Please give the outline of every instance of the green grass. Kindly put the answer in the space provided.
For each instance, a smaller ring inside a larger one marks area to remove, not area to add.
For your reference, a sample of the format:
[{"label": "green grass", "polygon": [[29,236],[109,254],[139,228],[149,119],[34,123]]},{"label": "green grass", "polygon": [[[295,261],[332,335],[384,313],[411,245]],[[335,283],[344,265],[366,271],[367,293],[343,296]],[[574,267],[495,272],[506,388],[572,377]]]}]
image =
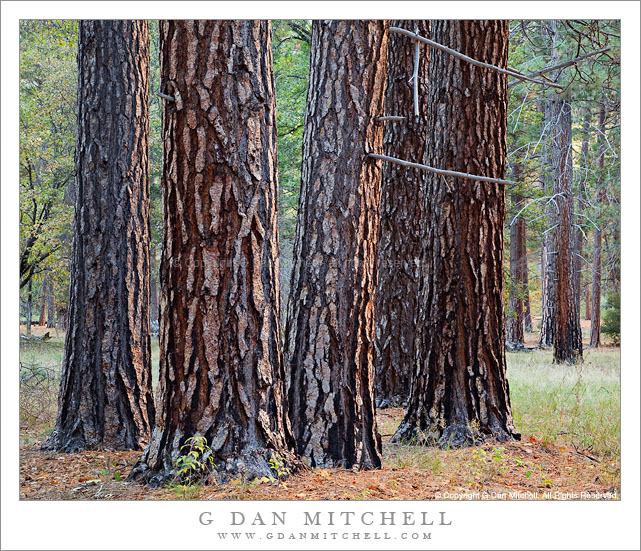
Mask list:
[{"label": "green grass", "polygon": [[517,430],[526,435],[532,435],[546,444],[562,442],[575,445],[581,449],[587,449],[600,456],[607,457],[617,457],[620,453],[620,349],[584,350],[584,362],[573,366],[552,364],[552,351],[537,350],[527,353],[507,353],[508,375],[514,418]]},{"label": "green grass", "polygon": [[[596,351],[585,349],[583,363],[572,366],[552,364],[552,351],[535,350],[531,352],[507,353],[508,375],[514,417],[517,430],[527,436],[532,435],[545,444],[575,445],[603,457],[617,457],[620,453],[620,348],[604,348]],[[64,336],[56,336],[47,341],[20,342],[20,360],[23,365],[59,369],[62,363],[64,348]],[[439,470],[438,454],[428,457],[409,449],[399,455],[398,460],[405,464],[419,464],[430,470]],[[152,365],[154,386],[157,390],[159,366],[159,344],[157,338],[152,338]],[[382,434],[391,434],[395,431],[398,419],[385,418],[378,428]]]},{"label": "green grass", "polygon": [[58,336],[45,341],[20,341],[20,362],[25,365],[35,365],[50,368],[60,368],[62,364],[64,351],[64,336]]}]

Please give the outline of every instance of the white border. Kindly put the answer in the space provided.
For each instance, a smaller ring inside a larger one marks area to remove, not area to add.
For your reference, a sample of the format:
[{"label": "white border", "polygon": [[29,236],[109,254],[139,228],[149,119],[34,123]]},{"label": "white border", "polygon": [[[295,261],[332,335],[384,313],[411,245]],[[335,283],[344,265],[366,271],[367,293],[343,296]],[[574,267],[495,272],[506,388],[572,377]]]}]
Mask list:
[{"label": "white border", "polygon": [[[250,548],[252,544],[244,541],[221,543],[213,535],[217,528],[200,526],[197,521],[199,513],[212,510],[218,529],[230,511],[258,512],[287,511],[292,518],[304,511],[446,511],[453,523],[451,527],[433,527],[431,542],[406,543],[405,548],[476,549],[639,549],[639,227],[639,2],[246,2],[1,2],[2,28],[2,188],[2,265],[2,328],[2,549],[181,549]],[[622,501],[613,503],[573,502],[473,502],[147,502],[19,502],[17,382],[18,347],[15,320],[18,309],[18,139],[18,18],[227,18],[462,18],[543,18],[622,19],[622,287],[622,395],[624,411],[622,418]],[[260,540],[253,548],[267,549],[296,548],[325,549],[345,547],[356,549],[388,549],[401,547],[401,542],[339,540],[335,542]]]}]

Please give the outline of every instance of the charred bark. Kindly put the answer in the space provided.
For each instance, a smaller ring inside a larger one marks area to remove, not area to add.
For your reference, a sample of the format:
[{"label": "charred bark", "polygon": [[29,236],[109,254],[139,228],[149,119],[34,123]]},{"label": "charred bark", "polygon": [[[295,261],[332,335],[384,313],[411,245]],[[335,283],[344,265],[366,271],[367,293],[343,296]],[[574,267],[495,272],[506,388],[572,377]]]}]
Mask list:
[{"label": "charred bark", "polygon": [[376,268],[381,172],[381,163],[368,159],[367,153],[382,153],[383,125],[376,119],[383,115],[387,46],[386,23],[379,21],[313,21],[311,69],[303,147],[303,162],[291,290],[288,308],[285,343],[287,358],[290,415],[298,450],[314,466],[342,466],[368,469],[381,467],[381,444],[376,425],[374,399],[374,359]]},{"label": "charred bark", "polygon": [[[421,307],[417,326],[416,359],[407,412],[392,440],[437,444],[443,446],[462,446],[475,443],[490,435],[503,442],[519,439],[512,418],[504,350],[503,288],[503,232],[505,216],[505,193],[502,185],[428,174],[423,201],[429,223],[425,225],[419,298]],[[473,66],[444,53],[432,51],[429,68],[427,165],[497,178],[504,178],[506,157],[507,77],[502,74]],[[505,67],[508,53],[508,21],[432,21],[432,35],[434,40],[482,61]]]},{"label": "charred bark", "polygon": [[70,452],[95,448],[138,449],[146,443],[154,421],[149,328],[149,249],[150,245],[148,159],[149,122],[148,103],[149,43],[147,21],[85,20],[79,24],[78,129],[76,152],[75,212],[68,325],[55,431],[45,445],[46,449]]},{"label": "charred bark", "polygon": [[578,291],[575,287],[576,259],[574,241],[573,183],[572,158],[572,127],[571,106],[567,101],[559,98],[550,98],[547,103],[551,113],[551,149],[552,171],[554,178],[553,194],[557,214],[554,232],[555,266],[555,281],[553,357],[555,362],[573,362],[582,357],[582,343],[577,300]]},{"label": "charred bark", "polygon": [[[376,296],[375,385],[377,406],[400,405],[407,401],[414,357],[415,319],[417,310],[418,276],[421,246],[421,229],[424,224],[422,197],[424,172],[387,162],[383,167],[381,193],[379,250],[377,263],[378,281]],[[392,33],[389,38],[387,61],[387,81],[385,95],[385,112],[389,115],[405,116],[405,121],[390,121],[385,123],[383,142],[385,155],[424,164],[426,139],[428,48],[419,45],[419,117],[414,117],[414,99],[412,77],[415,64],[415,43],[404,36]],[[411,21],[393,21],[392,26],[406,28],[428,38],[430,31],[430,22],[425,20]]]},{"label": "charred bark", "polygon": [[284,468],[294,466],[292,433],[287,421],[281,341],[278,267],[276,117],[270,22],[266,21],[240,21],[178,20],[160,22],[162,92],[175,100],[163,102],[163,232],[160,277],[160,375],[157,419],[151,442],[131,476],[157,485],[172,475],[183,444],[189,437],[200,436],[207,440],[220,479],[238,475],[248,480],[273,474],[269,461],[275,460]]}]

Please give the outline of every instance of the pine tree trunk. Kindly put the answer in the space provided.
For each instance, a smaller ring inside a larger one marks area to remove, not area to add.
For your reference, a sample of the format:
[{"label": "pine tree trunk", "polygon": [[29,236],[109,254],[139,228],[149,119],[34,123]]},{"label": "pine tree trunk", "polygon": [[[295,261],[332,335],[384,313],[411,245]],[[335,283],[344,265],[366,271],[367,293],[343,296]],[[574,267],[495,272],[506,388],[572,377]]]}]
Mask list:
[{"label": "pine tree trunk", "polygon": [[[548,226],[544,231],[541,240],[541,280],[542,284],[541,295],[541,303],[542,313],[539,346],[546,348],[552,347],[554,340],[555,296],[556,251],[554,250],[553,227],[557,220],[555,206],[552,201],[547,201],[545,211]],[[553,194],[553,175],[551,171],[552,159],[551,151],[552,147],[550,135],[552,131],[554,114],[551,109],[550,99],[546,99],[544,103],[544,114],[543,127],[548,129],[547,146],[542,158],[541,185],[543,193],[550,196]]]},{"label": "pine tree trunk", "polygon": [[41,286],[40,295],[40,305],[39,318],[38,325],[42,327],[46,325],[47,308],[47,303],[48,285],[49,285],[47,272],[45,272]]},{"label": "pine tree trunk", "polygon": [[[512,418],[504,350],[503,285],[503,235],[505,216],[505,191],[502,185],[427,174],[423,202],[429,222],[425,225],[419,300],[421,307],[417,325],[417,354],[407,412],[392,440],[437,443],[442,446],[462,446],[477,442],[488,434],[504,442],[518,439]],[[427,164],[439,168],[499,178],[504,178],[506,157],[507,80],[503,74],[473,66],[443,52],[431,51],[429,72]],[[505,67],[508,53],[508,21],[442,21],[432,21],[433,40],[479,60]]]},{"label": "pine tree trunk", "polygon": [[[425,177],[422,171],[389,163],[383,166],[381,193],[381,213],[378,261],[378,285],[376,294],[375,387],[377,406],[400,405],[407,400],[414,356],[415,320],[418,289],[418,274],[421,245],[420,232],[423,225],[422,185]],[[390,34],[387,61],[387,80],[385,96],[385,114],[407,117],[402,122],[390,121],[385,123],[383,142],[386,155],[423,164],[425,156],[427,80],[429,48],[419,44],[419,116],[415,118],[413,85],[410,81],[415,67],[415,42],[400,34]],[[427,37],[430,31],[430,22],[425,20],[411,21],[392,21],[393,26],[405,28]]]},{"label": "pine tree trunk", "polygon": [[[582,128],[581,165],[585,170],[582,180],[578,183],[577,188],[576,208],[578,213],[584,210],[586,190],[585,182],[587,178],[587,171],[589,167],[589,127],[591,115],[589,108],[585,114]],[[580,320],[581,300],[583,293],[583,286],[582,273],[584,269],[585,263],[583,256],[584,242],[585,238],[578,221],[574,236],[575,240],[576,255],[575,272],[575,286],[577,298],[577,308]],[[590,319],[587,316],[589,308],[586,301],[586,319]]]},{"label": "pine tree trunk", "polygon": [[522,275],[524,315],[524,328],[525,332],[532,333],[533,328],[530,302],[529,281],[529,267],[527,253],[527,225],[525,219],[523,219],[523,223],[520,227],[522,232],[520,236],[524,253],[524,259]]},{"label": "pine tree trunk", "polygon": [[[595,228],[594,235],[592,262],[592,285],[591,318],[590,347],[595,348],[600,347],[601,321],[601,294],[602,272],[602,232],[600,228]],[[600,107],[599,116],[600,141],[599,148],[599,179],[604,177],[603,171],[604,167],[605,147],[603,136],[605,132],[605,105],[602,103]],[[597,206],[600,207],[605,196],[604,181],[599,182],[600,188],[597,194]],[[597,217],[597,223],[602,224]]]},{"label": "pine tree trunk", "polygon": [[68,325],[55,431],[45,445],[47,449],[71,452],[94,448],[139,449],[147,440],[154,420],[149,329],[149,255],[150,233],[149,220],[148,139],[149,134],[148,89],[149,57],[147,21],[85,20],[79,24],[78,130],[76,152],[76,197]]},{"label": "pine tree trunk", "polygon": [[591,320],[591,301],[590,286],[590,282],[588,282],[585,286],[585,302],[586,308],[585,319],[587,320]]},{"label": "pine tree trunk", "polygon": [[[542,284],[541,297],[542,307],[541,328],[539,346],[546,348],[553,346],[556,314],[556,306],[555,302],[556,292],[556,258],[557,252],[554,248],[554,226],[557,222],[557,212],[554,201],[548,200],[546,203],[545,216],[548,226],[544,231],[541,242],[541,278]],[[545,149],[542,156],[541,179],[542,192],[546,195],[553,196],[554,180],[555,176],[552,169],[553,155],[553,140],[552,135],[558,124],[552,102],[556,94],[552,93],[542,101],[541,105],[543,109],[543,133],[547,132]],[[558,46],[561,40],[559,33],[559,22],[551,20],[546,27],[542,25],[541,30],[543,41],[550,37],[550,64],[558,63],[559,57]]]},{"label": "pine tree trunk", "polygon": [[157,420],[151,443],[131,475],[157,485],[172,475],[183,444],[190,437],[203,436],[212,450],[212,458],[222,479],[236,474],[248,480],[273,474],[268,461],[293,465],[291,431],[287,421],[281,346],[277,203],[276,113],[270,25],[268,21],[177,20],[160,22],[161,92],[176,99],[163,102],[163,243],[160,277],[160,376]]},{"label": "pine tree trunk", "polygon": [[575,288],[576,257],[574,243],[573,182],[572,159],[572,125],[571,106],[567,101],[557,98],[550,98],[548,103],[554,123],[551,128],[552,168],[554,179],[553,191],[555,206],[558,210],[553,245],[556,252],[555,273],[555,303],[553,351],[554,361],[558,363],[565,362],[573,362],[582,357],[582,341],[576,297],[579,291]]},{"label": "pine tree trunk", "polygon": [[53,279],[51,278],[49,282],[47,298],[47,322],[46,324],[47,328],[55,328],[55,300]]},{"label": "pine tree trunk", "polygon": [[[527,264],[525,246],[523,240],[525,220],[519,216],[516,220],[512,221],[510,227],[510,251],[509,266],[511,283],[509,288],[508,307],[506,319],[506,342],[522,346],[524,342],[523,273],[523,265]],[[518,193],[512,193],[512,203],[518,210],[523,199],[522,195]],[[515,182],[520,180],[521,166],[516,163],[513,168]]]},{"label": "pine tree trunk", "polygon": [[311,67],[303,147],[303,161],[291,291],[289,300],[285,342],[288,366],[288,391],[291,419],[298,450],[315,467],[342,466],[365,469],[381,467],[381,444],[376,425],[374,399],[374,359],[376,270],[381,174],[381,163],[367,158],[368,153],[382,153],[383,125],[377,120],[383,113],[387,50],[386,22],[377,21],[316,21],[312,23]]},{"label": "pine tree trunk", "polygon": [[151,266],[150,289],[150,318],[152,322],[159,322],[159,310],[158,291],[157,268],[157,263],[155,259],[155,255],[152,251],[150,264]]},{"label": "pine tree trunk", "polygon": [[33,278],[30,278],[28,284],[27,299],[26,310],[27,308],[26,325],[26,335],[30,337],[32,332],[32,328],[33,306],[32,307],[33,300]]}]

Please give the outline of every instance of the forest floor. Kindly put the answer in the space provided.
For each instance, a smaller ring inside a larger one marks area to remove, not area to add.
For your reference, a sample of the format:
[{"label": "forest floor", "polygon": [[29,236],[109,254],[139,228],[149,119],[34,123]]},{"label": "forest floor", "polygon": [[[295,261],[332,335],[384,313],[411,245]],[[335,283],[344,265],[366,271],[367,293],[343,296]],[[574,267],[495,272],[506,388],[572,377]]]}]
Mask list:
[{"label": "forest floor", "polygon": [[[62,362],[63,337],[54,334],[49,342],[21,342],[22,370],[34,375],[21,391],[20,499],[33,500],[165,500],[188,499],[213,500],[419,500],[442,499],[489,500],[620,499],[620,350],[609,346],[584,352],[584,362],[575,366],[552,365],[550,350],[538,350],[507,354],[508,372],[515,424],[522,436],[520,442],[509,443],[485,442],[475,447],[447,450],[390,443],[390,439],[404,414],[400,407],[378,410],[378,427],[383,439],[383,469],[365,472],[336,469],[311,469],[290,476],[287,480],[246,482],[238,479],[223,485],[173,485],[156,489],[125,481],[141,452],[92,451],[74,454],[54,454],[40,451],[40,446],[50,432],[55,414],[56,381],[50,376]],[[529,334],[526,345],[534,346],[535,334]]]}]

